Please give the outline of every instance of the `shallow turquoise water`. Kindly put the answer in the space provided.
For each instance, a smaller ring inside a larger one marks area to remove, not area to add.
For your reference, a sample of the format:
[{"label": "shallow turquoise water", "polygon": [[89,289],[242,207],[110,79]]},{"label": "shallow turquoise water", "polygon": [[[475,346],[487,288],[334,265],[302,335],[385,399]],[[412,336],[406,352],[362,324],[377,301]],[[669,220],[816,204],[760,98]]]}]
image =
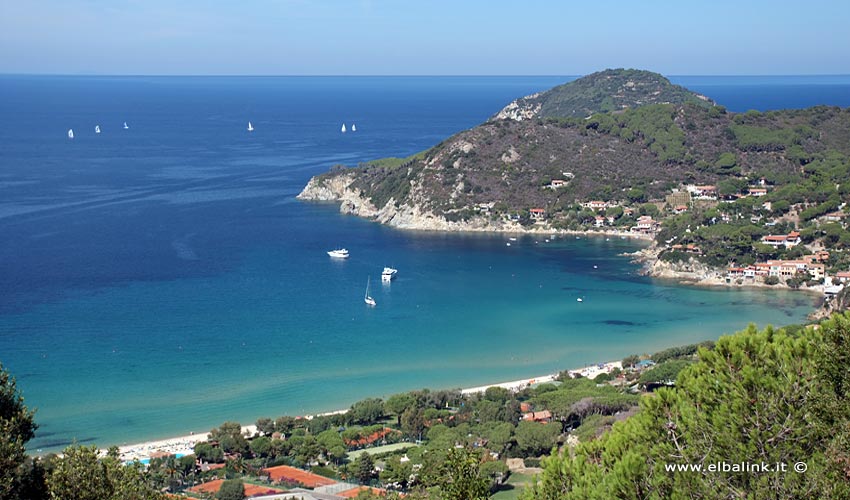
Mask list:
[{"label": "shallow turquoise water", "polygon": [[[335,205],[301,203],[293,199],[310,177],[334,165],[420,151],[460,129],[475,125],[515,97],[553,86],[561,78],[270,78],[54,78],[0,77],[2,126],[0,160],[0,361],[16,376],[28,404],[38,408],[39,431],[30,449],[53,451],[71,442],[115,444],[206,430],[226,420],[254,421],[257,417],[320,412],[346,407],[360,398],[425,387],[450,388],[517,379],[706,339],[743,328],[748,322],[782,324],[801,322],[814,303],[811,296],[786,292],[685,288],[640,277],[622,253],[636,250],[640,244],[624,240],[525,237],[507,248],[505,236],[402,232],[338,213]],[[326,250],[345,245],[353,256],[343,263],[329,260]],[[387,287],[378,277],[385,264],[400,269],[398,279]],[[378,307],[368,309],[361,300],[369,276]],[[357,122],[357,134],[340,135],[341,121]],[[77,129],[75,141],[64,138],[69,127]],[[250,118],[256,130],[250,135],[243,129]],[[99,137],[88,131],[101,124]],[[128,132],[116,126],[128,120]]]}]

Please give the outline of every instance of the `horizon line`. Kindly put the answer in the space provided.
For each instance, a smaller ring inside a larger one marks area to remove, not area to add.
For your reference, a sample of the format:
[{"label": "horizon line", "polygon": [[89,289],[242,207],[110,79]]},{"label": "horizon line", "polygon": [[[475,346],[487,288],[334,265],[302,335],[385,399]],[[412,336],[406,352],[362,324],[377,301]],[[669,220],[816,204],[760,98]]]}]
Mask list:
[{"label": "horizon line", "polygon": [[[182,74],[176,73],[47,73],[6,72],[0,71],[0,77],[15,76],[70,77],[214,77],[219,78],[234,77],[257,78],[292,77],[301,78],[330,77],[338,78],[342,77],[359,78],[379,77],[408,78],[436,77],[443,78],[471,77],[476,78],[497,77],[501,78],[510,77],[580,77],[589,75],[594,73],[580,74],[423,74],[384,74],[380,73],[372,74],[237,74],[203,73]],[[850,77],[850,73],[772,73],[750,74],[746,73],[734,74],[730,73],[720,74],[705,73],[701,74],[668,74],[655,72],[666,77]]]}]

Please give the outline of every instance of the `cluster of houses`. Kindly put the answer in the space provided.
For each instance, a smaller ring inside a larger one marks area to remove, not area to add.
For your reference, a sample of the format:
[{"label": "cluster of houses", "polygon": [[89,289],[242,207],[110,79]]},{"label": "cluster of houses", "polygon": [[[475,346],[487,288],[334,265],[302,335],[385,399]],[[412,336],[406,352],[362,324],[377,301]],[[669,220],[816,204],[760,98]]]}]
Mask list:
[{"label": "cluster of houses", "polygon": [[[740,278],[752,280],[761,279],[772,276],[785,280],[797,276],[802,273],[807,275],[814,280],[823,280],[827,277],[824,263],[829,257],[829,251],[819,251],[812,254],[803,256],[798,259],[790,260],[769,260],[765,262],[760,262],[744,267],[730,267],[727,271],[727,281]],[[849,274],[849,273],[838,273],[838,275]]]}]

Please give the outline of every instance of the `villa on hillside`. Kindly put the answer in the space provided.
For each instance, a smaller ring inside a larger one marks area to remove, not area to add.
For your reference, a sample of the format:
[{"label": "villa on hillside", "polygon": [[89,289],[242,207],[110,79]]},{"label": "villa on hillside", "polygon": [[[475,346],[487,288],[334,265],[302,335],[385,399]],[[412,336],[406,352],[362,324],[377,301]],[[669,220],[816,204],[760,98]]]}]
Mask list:
[{"label": "villa on hillside", "polygon": [[749,196],[760,197],[767,195],[767,189],[765,188],[749,188],[748,190],[748,194]]},{"label": "villa on hillside", "polygon": [[552,189],[557,189],[566,186],[568,183],[568,181],[561,179],[552,179],[549,186]]},{"label": "villa on hillside", "polygon": [[704,185],[700,186],[694,185],[689,185],[685,187],[690,194],[695,198],[705,200],[717,200],[717,187],[713,185]]},{"label": "villa on hillside", "polygon": [[524,421],[529,421],[541,423],[546,423],[551,422],[552,418],[552,413],[548,410],[544,410],[535,412],[533,411],[523,414],[522,419]]},{"label": "villa on hillside", "polygon": [[530,210],[529,208],[530,217],[534,220],[543,220],[543,219],[545,215],[545,210],[542,208],[531,208]]},{"label": "villa on hillside", "polygon": [[833,281],[836,282],[836,281],[840,283],[846,283],[850,282],[850,271],[841,271],[836,273]]},{"label": "villa on hillside", "polygon": [[684,245],[680,244],[676,244],[671,247],[672,250],[686,253],[701,254],[701,248],[693,244],[688,244]]},{"label": "villa on hillside", "polygon": [[606,222],[606,218],[602,216],[597,216],[595,217],[594,226],[597,227],[602,227],[604,226]]},{"label": "villa on hillside", "polygon": [[786,235],[771,235],[763,236],[761,240],[762,243],[775,247],[784,246],[787,248],[793,247],[801,243],[800,233],[796,231],[792,231]]},{"label": "villa on hillside", "polygon": [[588,208],[592,210],[603,210],[609,207],[610,205],[608,202],[596,200],[594,200],[582,204],[583,207]]},{"label": "villa on hillside", "polygon": [[649,233],[654,232],[659,228],[659,222],[654,220],[651,216],[645,216],[647,215],[638,217],[635,227],[634,225],[630,230],[633,232]]}]

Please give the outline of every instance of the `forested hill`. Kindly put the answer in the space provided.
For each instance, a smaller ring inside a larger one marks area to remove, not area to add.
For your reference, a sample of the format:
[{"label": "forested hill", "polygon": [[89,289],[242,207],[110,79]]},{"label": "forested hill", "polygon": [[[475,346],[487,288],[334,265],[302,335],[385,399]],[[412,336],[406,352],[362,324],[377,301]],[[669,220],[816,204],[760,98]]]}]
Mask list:
[{"label": "forested hill", "polygon": [[597,112],[613,112],[653,104],[675,104],[692,103],[709,107],[713,102],[706,97],[690,91],[683,87],[671,84],[669,80],[660,74],[642,70],[630,69],[609,69],[592,74],[553,88],[547,91],[518,99],[502,110],[495,118],[500,119],[522,119],[535,118],[586,117]]},{"label": "forested hill", "polygon": [[[722,196],[746,192],[747,186],[762,178],[773,187],[764,201],[776,201],[807,184],[806,192],[796,193],[779,205],[786,210],[796,203],[821,203],[837,194],[833,176],[840,180],[850,161],[850,110],[823,106],[806,109],[734,114],[696,98],[700,103],[648,104],[623,111],[594,113],[590,118],[495,119],[451,137],[428,150],[405,159],[389,158],[347,168],[338,167],[312,180],[300,197],[304,199],[345,200],[343,210],[401,227],[423,227],[425,215],[431,222],[488,224],[493,229],[511,216],[526,217],[530,207],[543,208],[550,227],[579,228],[585,223],[579,203],[595,199],[625,204],[659,200],[687,184],[716,184]],[[588,82],[599,81],[602,73],[587,78]],[[484,204],[490,207],[484,215],[479,211]]]}]

